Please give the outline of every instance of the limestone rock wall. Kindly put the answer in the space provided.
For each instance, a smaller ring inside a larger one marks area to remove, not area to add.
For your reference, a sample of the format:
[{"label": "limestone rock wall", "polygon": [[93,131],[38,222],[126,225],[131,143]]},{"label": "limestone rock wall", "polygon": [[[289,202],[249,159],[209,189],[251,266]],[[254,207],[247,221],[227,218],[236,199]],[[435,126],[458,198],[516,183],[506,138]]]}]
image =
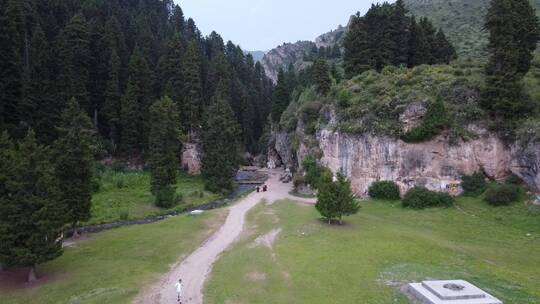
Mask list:
[{"label": "limestone rock wall", "polygon": [[461,175],[482,171],[491,178],[502,180],[510,174],[511,155],[502,141],[488,133],[481,134],[478,139],[462,143],[454,146],[450,145],[447,138],[443,135],[425,143],[411,144],[392,138],[369,135],[353,136],[327,130],[322,130],[319,136],[319,142],[320,148],[323,152],[322,162],[335,172],[342,170],[351,180],[354,192],[359,196],[367,196],[367,189],[374,181],[383,180],[393,180],[399,185],[403,192],[414,186],[423,186],[436,191],[449,191],[459,184]]},{"label": "limestone rock wall", "polygon": [[181,165],[183,169],[191,175],[201,175],[201,166],[200,145],[196,142],[191,143],[185,143],[182,148],[181,161]]},{"label": "limestone rock wall", "polygon": [[313,144],[322,157],[320,161],[334,172],[342,171],[350,178],[354,193],[363,198],[372,182],[380,180],[391,180],[399,185],[403,193],[414,186],[423,186],[435,191],[445,191],[458,194],[462,175],[468,175],[478,171],[495,180],[503,180],[513,173],[523,179],[533,191],[540,192],[540,143],[506,145],[494,134],[479,128],[472,127],[478,135],[476,139],[463,142],[457,145],[451,145],[445,133],[430,141],[422,143],[407,143],[395,138],[373,135],[350,135],[327,129],[320,131],[315,144],[307,142],[300,137],[298,148],[293,151],[290,146],[291,135],[284,133],[276,133],[276,150],[287,167],[297,167],[303,158],[314,150]]}]

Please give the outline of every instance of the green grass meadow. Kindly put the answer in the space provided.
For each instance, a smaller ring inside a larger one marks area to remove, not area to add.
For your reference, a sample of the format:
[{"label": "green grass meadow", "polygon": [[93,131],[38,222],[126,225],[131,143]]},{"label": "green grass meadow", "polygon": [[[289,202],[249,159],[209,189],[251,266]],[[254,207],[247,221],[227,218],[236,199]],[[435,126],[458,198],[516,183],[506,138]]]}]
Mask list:
[{"label": "green grass meadow", "polygon": [[221,195],[204,191],[204,182],[201,176],[196,177],[187,175],[186,173],[180,172],[177,179],[177,195],[182,196],[182,201],[175,207],[171,209],[160,209],[154,205],[154,197],[150,191],[150,174],[146,171],[134,171],[118,172],[108,169],[101,173],[100,180],[100,189],[93,195],[92,206],[92,218],[83,225],[91,225],[107,223],[123,220],[144,218],[149,216],[162,214],[173,211],[182,211],[188,207],[192,207],[208,203],[221,198]]},{"label": "green grass meadow", "polygon": [[53,261],[38,267],[37,273],[41,280],[36,287],[29,287],[22,284],[16,288],[6,288],[0,284],[0,303],[5,304],[25,303],[54,304],[61,303],[78,304],[131,303],[141,289],[158,282],[161,276],[169,270],[169,266],[177,261],[180,256],[186,255],[194,250],[214,231],[223,223],[226,213],[225,209],[218,209],[196,217],[184,215],[165,220],[154,224],[127,227],[92,235],[86,240],[66,249],[64,255]]},{"label": "green grass meadow", "polygon": [[[346,224],[342,226],[330,226],[319,220],[319,215],[313,207],[285,201],[268,206],[260,205],[250,213],[248,220],[249,233],[217,262],[205,291],[205,303],[365,303],[370,304],[411,303],[398,289],[405,283],[430,279],[462,279],[467,280],[500,298],[506,304],[527,304],[540,303],[540,209],[520,203],[509,207],[494,208],[475,198],[459,198],[455,207],[446,209],[411,210],[402,208],[398,202],[369,201],[362,203],[362,208],[357,215],[346,218]],[[254,243],[256,238],[278,228],[282,229],[271,249]]]}]

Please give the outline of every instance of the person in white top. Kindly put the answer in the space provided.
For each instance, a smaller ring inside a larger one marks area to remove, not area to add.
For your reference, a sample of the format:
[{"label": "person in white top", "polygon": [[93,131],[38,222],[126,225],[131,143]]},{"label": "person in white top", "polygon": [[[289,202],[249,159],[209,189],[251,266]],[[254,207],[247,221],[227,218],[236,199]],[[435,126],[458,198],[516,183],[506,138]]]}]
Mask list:
[{"label": "person in white top", "polygon": [[183,286],[182,281],[180,278],[179,280],[175,285],[176,290],[178,297],[178,302],[181,304],[182,302],[182,290]]}]

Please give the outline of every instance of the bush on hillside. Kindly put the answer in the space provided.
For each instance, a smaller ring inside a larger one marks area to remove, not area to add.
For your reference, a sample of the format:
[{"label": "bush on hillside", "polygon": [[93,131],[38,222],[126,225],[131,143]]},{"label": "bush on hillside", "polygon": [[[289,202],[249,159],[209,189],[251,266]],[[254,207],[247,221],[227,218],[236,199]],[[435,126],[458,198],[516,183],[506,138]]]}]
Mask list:
[{"label": "bush on hillside", "polygon": [[464,190],[464,194],[470,196],[477,196],[483,193],[487,189],[487,185],[484,175],[478,172],[477,172],[471,175],[466,175],[462,176],[461,188]]},{"label": "bush on hillside", "polygon": [[514,174],[512,174],[505,180],[506,184],[521,185],[522,183],[522,179],[518,176]]},{"label": "bush on hillside", "polygon": [[518,201],[521,196],[522,191],[520,187],[516,185],[508,184],[497,184],[495,185],[491,185],[488,189],[485,194],[484,200],[488,203],[493,206],[507,206],[514,202]]},{"label": "bush on hillside", "polygon": [[391,181],[378,181],[373,183],[372,183],[368,190],[369,196],[374,199],[391,200],[400,200],[400,191],[399,187],[395,182]]},{"label": "bush on hillside", "polygon": [[448,194],[443,192],[439,192],[431,191],[424,187],[414,187],[408,191],[402,201],[403,207],[408,207],[416,209],[422,209],[432,207],[449,207],[453,205],[454,199]]},{"label": "bush on hillside", "polygon": [[437,100],[433,103],[428,106],[427,112],[422,125],[411,130],[403,135],[402,139],[407,142],[421,142],[429,140],[440,134],[443,130],[449,126],[449,120],[446,108],[444,103],[441,98],[437,98]]},{"label": "bush on hillside", "polygon": [[325,172],[329,172],[329,169],[320,165],[317,160],[313,155],[308,155],[302,163],[302,167],[305,173],[304,179],[305,184],[309,185],[314,189],[318,189],[321,178]]}]

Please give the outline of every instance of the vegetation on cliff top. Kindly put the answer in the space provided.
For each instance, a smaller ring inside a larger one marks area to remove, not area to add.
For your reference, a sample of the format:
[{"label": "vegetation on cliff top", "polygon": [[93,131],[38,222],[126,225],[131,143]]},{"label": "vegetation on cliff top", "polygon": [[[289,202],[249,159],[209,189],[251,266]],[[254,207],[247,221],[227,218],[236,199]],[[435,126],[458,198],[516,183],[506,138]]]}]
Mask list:
[{"label": "vegetation on cliff top", "polygon": [[[314,88],[309,87],[300,92],[293,94],[293,100],[281,117],[280,127],[289,131],[295,130],[300,120],[305,132],[311,134],[324,127],[330,127],[346,133],[355,134],[375,134],[407,139],[406,132],[399,116],[412,104],[418,104],[428,109],[439,100],[443,103],[445,109],[443,119],[447,122],[446,126],[450,140],[470,139],[475,136],[467,127],[470,123],[490,129],[493,121],[489,119],[488,113],[479,104],[484,74],[481,66],[467,63],[456,63],[452,65],[423,65],[411,69],[388,66],[380,72],[368,71],[348,80],[333,84],[328,95],[318,95]],[[540,123],[538,123],[538,111],[534,110],[530,117],[520,119],[514,134],[520,139],[540,139]],[[533,60],[532,67],[524,81],[524,90],[533,101],[540,100],[540,56]],[[331,110],[321,111],[326,105],[335,110],[336,118],[335,125],[328,125]],[[435,133],[425,132],[432,135]]]}]

